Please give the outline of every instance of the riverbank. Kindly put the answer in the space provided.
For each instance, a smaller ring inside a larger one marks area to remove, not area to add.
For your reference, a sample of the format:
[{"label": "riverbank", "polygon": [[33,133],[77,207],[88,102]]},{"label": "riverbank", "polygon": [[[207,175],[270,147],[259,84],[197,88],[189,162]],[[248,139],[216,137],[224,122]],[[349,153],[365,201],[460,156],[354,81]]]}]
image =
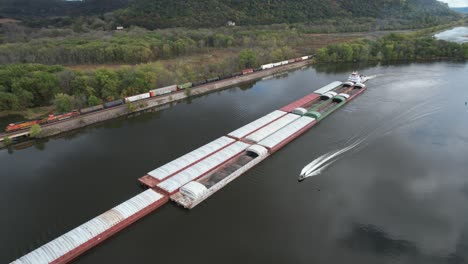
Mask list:
[{"label": "riverbank", "polygon": [[[215,91],[225,89],[234,86],[272,75],[290,70],[297,69],[311,64],[314,60],[306,60],[269,69],[252,73],[247,75],[240,76],[199,86],[191,89],[189,94],[185,91],[178,92],[162,96],[154,97],[139,101],[132,104],[127,104],[112,108],[79,116],[75,118],[64,120],[57,123],[49,124],[42,126],[42,130],[38,138],[48,137],[87,126],[93,124],[131,114],[135,112],[143,111],[149,109],[156,111],[170,107],[174,103],[188,98],[205,94]],[[1,137],[5,137],[4,133]]]}]

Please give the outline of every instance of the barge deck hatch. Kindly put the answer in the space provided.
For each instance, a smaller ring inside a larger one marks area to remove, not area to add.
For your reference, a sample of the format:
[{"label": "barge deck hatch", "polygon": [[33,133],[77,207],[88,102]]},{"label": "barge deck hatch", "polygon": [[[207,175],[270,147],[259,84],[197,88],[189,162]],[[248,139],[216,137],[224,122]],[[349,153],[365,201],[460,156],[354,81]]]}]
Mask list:
[{"label": "barge deck hatch", "polygon": [[322,95],[330,91],[331,91],[339,86],[341,86],[343,83],[339,81],[335,81],[321,88],[314,91],[314,93]]},{"label": "barge deck hatch", "polygon": [[268,137],[258,143],[258,144],[267,148],[275,152],[283,143],[287,143],[289,139],[298,135],[297,133],[306,128],[313,125],[316,121],[314,118],[303,116]]},{"label": "barge deck hatch", "polygon": [[235,158],[223,166],[211,173],[187,184],[181,188],[179,192],[171,196],[171,199],[186,208],[192,209],[198,204],[205,200],[210,196],[238,177],[243,174],[248,170],[256,165],[268,156],[268,152],[266,148],[258,145],[252,145],[243,154]]},{"label": "barge deck hatch", "polygon": [[168,201],[168,197],[149,189],[139,194],[76,228],[53,240],[20,258],[12,262],[14,264],[38,263],[36,264],[49,263],[65,263],[70,261],[88,249],[94,246],[135,221],[164,204]]},{"label": "barge deck hatch", "polygon": [[236,139],[240,139],[263,127],[264,126],[285,115],[286,115],[286,112],[277,110],[276,110],[240,128],[228,134],[228,136],[229,136]]},{"label": "barge deck hatch", "polygon": [[249,147],[250,145],[246,143],[238,141],[201,161],[176,174],[168,179],[158,184],[157,187],[166,192],[170,194],[174,193],[181,187],[187,183],[200,177],[222,165],[222,164],[231,159]]},{"label": "barge deck hatch", "polygon": [[195,150],[172,161],[148,173],[148,175],[160,181],[161,181],[181,170],[194,163],[219,150],[233,143],[235,140],[231,138],[223,136]]},{"label": "barge deck hatch", "polygon": [[267,125],[253,133],[247,136],[246,139],[255,143],[260,141],[270,135],[277,131],[283,127],[299,118],[300,116],[293,114],[288,114]]}]

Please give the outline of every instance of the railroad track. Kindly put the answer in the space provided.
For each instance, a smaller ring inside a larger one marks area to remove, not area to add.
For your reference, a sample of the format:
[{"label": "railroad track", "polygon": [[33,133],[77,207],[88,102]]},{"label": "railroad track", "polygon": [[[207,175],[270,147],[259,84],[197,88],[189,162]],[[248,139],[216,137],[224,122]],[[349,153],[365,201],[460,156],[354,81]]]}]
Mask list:
[{"label": "railroad track", "polygon": [[[220,80],[200,85],[196,87],[192,88],[192,95],[196,95],[205,93],[206,92],[197,93],[197,91],[202,89],[207,88],[215,84],[226,82],[227,85],[213,89],[213,91],[230,87],[230,86],[240,84],[247,81],[250,81],[276,73],[293,69],[304,66],[308,64],[309,60],[300,61],[270,69],[265,70],[251,73],[252,74],[238,76],[227,79]],[[124,104],[92,112],[87,113],[46,124],[41,125],[42,128],[50,127],[58,124],[81,118],[84,116],[89,116],[104,113],[108,111],[113,111],[117,109],[127,108],[129,104]],[[26,132],[29,132],[30,128],[26,128],[12,132],[6,132],[0,133],[0,142],[2,142],[6,136],[13,138],[24,136]],[[185,93],[185,90],[180,90],[163,95],[152,97],[147,98],[133,102],[137,104],[170,97],[181,93]],[[234,79],[239,79],[239,78],[243,80],[233,84],[228,83]],[[295,65],[292,67],[290,66]]]}]

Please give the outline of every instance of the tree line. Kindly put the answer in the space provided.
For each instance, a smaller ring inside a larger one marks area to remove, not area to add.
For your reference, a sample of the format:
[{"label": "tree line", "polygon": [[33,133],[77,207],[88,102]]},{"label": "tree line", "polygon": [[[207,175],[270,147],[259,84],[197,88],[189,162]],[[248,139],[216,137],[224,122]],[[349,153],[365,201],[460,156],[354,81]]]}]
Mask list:
[{"label": "tree line", "polygon": [[[291,29],[289,25],[280,25],[276,27],[252,29],[247,28],[241,29],[206,29],[192,30],[178,29],[151,31],[139,28],[133,28],[126,31],[94,31],[82,34],[73,34],[69,32],[57,31],[58,37],[43,37],[26,39],[20,38],[21,34],[14,33],[15,30],[22,31],[27,35],[28,30],[17,26],[11,26],[4,30],[4,44],[0,45],[0,64],[24,63],[59,64],[69,65],[78,64],[132,64],[143,63],[205,52],[211,49],[242,48],[250,48],[255,47],[272,49],[280,44],[289,43],[293,44],[301,42],[301,33]],[[53,33],[50,31],[44,31],[45,35]],[[68,37],[60,34],[70,34]]]},{"label": "tree line", "polygon": [[414,60],[437,59],[468,59],[468,43],[460,44],[436,39],[432,37],[422,36],[415,34],[398,34],[392,33],[373,41],[374,40],[362,40],[345,43],[335,44],[322,48],[317,51],[317,61],[324,63],[340,62],[363,61],[405,61]]},{"label": "tree line", "polygon": [[133,67],[125,66],[114,69],[102,68],[92,71],[71,70],[61,66],[37,64],[15,64],[0,66],[0,111],[7,110],[21,110],[29,108],[55,104],[58,110],[91,106],[129,96],[146,92],[152,89],[169,85],[197,81],[233,73],[248,67],[255,67],[268,62],[282,60],[293,57],[292,49],[283,47],[273,50],[253,49],[243,49],[238,56],[231,57],[212,63],[188,63],[183,60],[178,60],[173,63],[166,65],[159,62],[138,65]]}]

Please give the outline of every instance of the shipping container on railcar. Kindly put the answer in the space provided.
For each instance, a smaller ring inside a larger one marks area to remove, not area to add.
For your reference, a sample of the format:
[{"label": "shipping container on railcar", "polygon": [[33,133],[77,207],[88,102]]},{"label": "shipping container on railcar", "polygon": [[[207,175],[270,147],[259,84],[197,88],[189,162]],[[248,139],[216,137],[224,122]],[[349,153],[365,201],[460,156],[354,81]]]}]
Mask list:
[{"label": "shipping container on railcar", "polygon": [[274,67],[273,63],[268,63],[270,64],[261,65],[262,70],[269,69]]},{"label": "shipping container on railcar", "polygon": [[277,67],[282,65],[281,62],[276,62],[278,63],[273,63],[273,67]]},{"label": "shipping container on railcar", "polygon": [[168,86],[151,90],[154,94],[154,96],[157,96],[166,94],[174,92],[178,90],[178,86],[176,85],[170,85],[172,86]]},{"label": "shipping container on railcar", "polygon": [[242,70],[242,75],[244,75],[254,72],[253,68],[250,68]]},{"label": "shipping container on railcar", "polygon": [[125,103],[135,102],[136,101],[148,98],[150,98],[150,93],[148,92],[146,93],[140,94],[133,96],[127,97],[123,100],[125,100]]},{"label": "shipping container on railcar", "polygon": [[231,74],[226,74],[222,76],[221,75],[220,80],[222,80],[227,79],[233,77],[233,75]]},{"label": "shipping container on railcar", "polygon": [[240,72],[236,72],[232,74],[232,77],[235,77],[240,76],[244,73]]},{"label": "shipping container on railcar", "polygon": [[83,114],[89,113],[91,112],[98,111],[104,109],[104,106],[101,104],[102,105],[98,105],[85,108],[81,109],[80,108],[80,113]]},{"label": "shipping container on railcar", "polygon": [[178,86],[180,90],[190,88],[192,87],[192,83],[188,82],[190,83],[186,83],[179,85]]},{"label": "shipping container on railcar", "polygon": [[118,99],[120,100],[117,100],[109,102],[104,103],[104,108],[109,108],[117,106],[124,104],[124,100],[122,99]]},{"label": "shipping container on railcar", "polygon": [[207,79],[207,83],[218,81],[220,78],[219,77],[215,77],[213,78]]},{"label": "shipping container on railcar", "polygon": [[201,85],[206,84],[206,80],[203,80],[195,82],[192,83],[192,87],[198,86]]}]

